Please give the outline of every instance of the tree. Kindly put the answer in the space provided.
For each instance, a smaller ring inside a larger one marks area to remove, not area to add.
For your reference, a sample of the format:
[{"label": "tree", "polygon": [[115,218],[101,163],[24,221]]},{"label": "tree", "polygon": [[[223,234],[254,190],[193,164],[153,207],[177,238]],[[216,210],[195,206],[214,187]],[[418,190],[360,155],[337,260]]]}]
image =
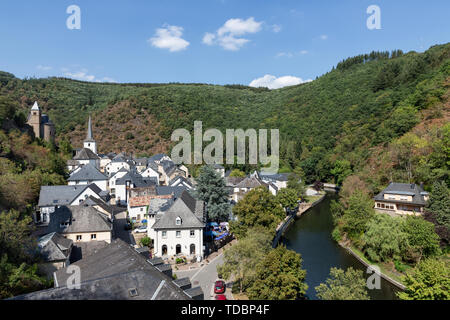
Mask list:
[{"label": "tree", "polygon": [[297,207],[299,198],[296,190],[288,188],[283,188],[277,193],[276,197],[277,201],[281,204],[283,208],[289,209],[293,209]]},{"label": "tree", "polygon": [[443,181],[436,181],[433,185],[433,187],[428,204],[427,205],[426,210],[427,210],[433,213],[438,223],[443,226],[450,230],[450,191],[445,182]]},{"label": "tree", "polygon": [[256,275],[252,285],[248,288],[247,292],[250,299],[267,300],[291,300],[303,298],[308,287],[305,281],[306,271],[302,269],[302,262],[301,255],[281,245],[269,252],[256,267]]},{"label": "tree", "polygon": [[434,256],[440,254],[439,241],[439,236],[435,233],[433,224],[425,220],[421,217],[408,216],[403,224],[403,231],[408,234],[407,241],[408,239],[408,244],[413,253],[413,259],[420,261],[423,257],[427,257]]},{"label": "tree", "polygon": [[230,174],[229,176],[232,177],[244,177],[246,176],[245,172],[242,171],[238,169],[233,169]]},{"label": "tree", "polygon": [[224,263],[216,268],[219,274],[226,280],[232,278],[239,283],[240,293],[244,291],[252,281],[255,274],[255,270],[256,266],[270,250],[272,237],[268,231],[261,228],[250,229],[246,238],[240,239],[236,244],[225,250],[223,255]]},{"label": "tree", "polygon": [[2,95],[1,97],[0,95],[0,128],[4,120],[9,119],[13,119],[13,118],[18,107],[17,103],[15,102],[10,98]]},{"label": "tree", "polygon": [[198,199],[206,202],[207,208],[208,219],[214,221],[228,221],[231,212],[231,208],[228,202],[228,192],[225,181],[214,169],[213,167],[208,165],[201,168],[199,176],[197,179],[197,184],[194,196]]},{"label": "tree", "polygon": [[358,190],[359,191],[354,192],[349,199],[349,204],[347,209],[346,209],[342,218],[344,223],[343,228],[344,232],[347,232],[350,238],[355,239],[353,240],[359,239],[366,229],[367,222],[374,216],[373,201],[367,194],[365,194]]},{"label": "tree", "polygon": [[334,167],[330,172],[334,177],[335,182],[337,185],[341,185],[346,177],[350,175],[352,172],[351,165],[349,161],[347,160],[336,160]]},{"label": "tree", "polygon": [[404,282],[407,288],[402,292],[398,293],[398,297],[403,300],[450,300],[450,268],[447,262],[438,259],[430,258],[421,261],[412,271],[408,273],[404,279]]},{"label": "tree", "polygon": [[362,238],[364,244],[365,254],[374,262],[394,260],[401,260],[407,246],[408,234],[402,229],[403,225],[403,221],[401,217],[397,217],[395,218],[385,214],[376,214],[367,224],[367,229]]},{"label": "tree", "polygon": [[322,300],[370,300],[368,293],[366,283],[363,272],[354,269],[351,267],[345,271],[338,268],[330,268],[330,275],[326,282],[321,284],[315,288],[317,297]]},{"label": "tree", "polygon": [[270,193],[270,191],[263,187],[258,187],[248,192],[233,208],[233,214],[237,217],[237,221],[232,221],[230,224],[230,230],[236,237],[241,238],[245,236],[248,229],[257,226],[265,228],[271,232],[275,232],[276,228],[285,216],[285,213],[275,196]]},{"label": "tree", "polygon": [[358,190],[366,194],[370,193],[368,188],[366,184],[359,176],[355,175],[350,175],[343,180],[342,186],[339,192],[339,199],[342,204],[344,207],[348,207],[348,203],[349,199],[353,194],[354,192]]},{"label": "tree", "polygon": [[9,260],[12,262],[21,262],[29,258],[28,253],[31,248],[35,248],[36,244],[30,236],[31,231],[32,231],[30,226],[32,221],[30,217],[24,217],[16,210],[11,210],[8,212],[4,212],[0,213],[0,257],[7,255]]}]

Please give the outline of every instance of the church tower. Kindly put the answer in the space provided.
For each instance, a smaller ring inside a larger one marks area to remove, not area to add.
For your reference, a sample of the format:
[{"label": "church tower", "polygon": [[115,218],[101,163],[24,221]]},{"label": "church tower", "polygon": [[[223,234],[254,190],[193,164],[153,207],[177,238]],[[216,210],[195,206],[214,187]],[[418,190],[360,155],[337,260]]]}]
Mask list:
[{"label": "church tower", "polygon": [[87,136],[85,140],[84,141],[83,147],[89,149],[96,154],[97,154],[97,146],[95,141],[93,138],[92,129],[91,116],[89,116],[88,129]]},{"label": "church tower", "polygon": [[31,109],[31,111],[28,118],[27,124],[30,125],[33,129],[36,138],[41,138],[41,111],[38,105],[37,101],[36,101]]}]

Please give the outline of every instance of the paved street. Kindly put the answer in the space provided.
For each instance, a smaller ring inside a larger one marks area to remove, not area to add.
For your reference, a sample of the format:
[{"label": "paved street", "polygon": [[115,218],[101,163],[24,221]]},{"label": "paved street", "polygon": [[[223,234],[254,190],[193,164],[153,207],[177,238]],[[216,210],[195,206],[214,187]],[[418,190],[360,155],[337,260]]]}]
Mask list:
[{"label": "paved street", "polygon": [[115,207],[115,212],[122,210],[121,212],[115,213],[115,219],[113,225],[114,232],[114,236],[115,238],[119,238],[127,243],[135,245],[134,239],[135,238],[131,236],[130,231],[126,230],[125,231],[126,217],[126,208]]},{"label": "paved street", "polygon": [[[204,293],[204,300],[214,300],[215,296],[213,289],[214,282],[218,279],[217,266],[223,263],[223,254],[221,254],[208,264],[199,269],[193,270],[178,271],[174,271],[178,278],[187,277],[190,279],[193,287],[200,286]],[[226,293],[227,299],[231,299],[231,287],[227,287],[227,291]]]}]

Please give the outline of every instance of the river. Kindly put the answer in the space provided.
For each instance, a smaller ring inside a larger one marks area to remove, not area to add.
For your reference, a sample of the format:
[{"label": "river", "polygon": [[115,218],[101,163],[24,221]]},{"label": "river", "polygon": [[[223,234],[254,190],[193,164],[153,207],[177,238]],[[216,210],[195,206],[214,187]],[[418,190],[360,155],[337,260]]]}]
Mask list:
[{"label": "river", "polygon": [[[349,266],[358,269],[363,270],[366,277],[371,276],[366,271],[366,267],[353,256],[335,242],[331,237],[331,233],[333,229],[333,223],[330,208],[331,200],[338,198],[335,194],[328,193],[324,200],[304,214],[292,224],[283,237],[282,241],[288,248],[301,254],[303,261],[303,267],[307,272],[306,281],[309,287],[306,294],[311,299],[317,299],[314,288],[320,284],[325,282],[329,275],[331,266],[346,270]],[[371,299],[378,300],[392,300],[397,298],[395,294],[399,289],[381,277],[381,289],[376,289],[368,290]]]}]

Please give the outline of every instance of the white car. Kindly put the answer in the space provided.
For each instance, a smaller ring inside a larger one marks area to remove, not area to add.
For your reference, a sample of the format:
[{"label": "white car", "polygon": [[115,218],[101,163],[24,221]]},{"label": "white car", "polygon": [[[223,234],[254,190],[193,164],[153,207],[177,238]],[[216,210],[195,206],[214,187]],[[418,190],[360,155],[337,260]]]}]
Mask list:
[{"label": "white car", "polygon": [[133,231],[136,233],[147,233],[147,227],[145,226],[141,226],[137,228]]}]

